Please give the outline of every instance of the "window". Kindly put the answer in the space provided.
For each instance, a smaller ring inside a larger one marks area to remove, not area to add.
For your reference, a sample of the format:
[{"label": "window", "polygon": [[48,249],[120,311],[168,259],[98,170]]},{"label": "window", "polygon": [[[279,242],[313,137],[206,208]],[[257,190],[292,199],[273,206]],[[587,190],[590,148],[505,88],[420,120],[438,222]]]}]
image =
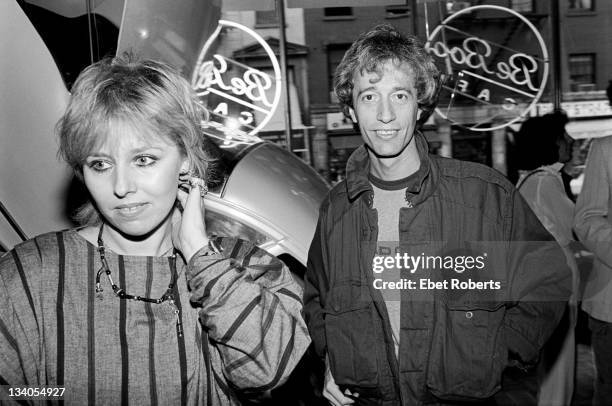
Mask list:
[{"label": "window", "polygon": [[278,26],[278,22],[276,10],[260,10],[255,12],[255,19],[256,27],[263,27]]},{"label": "window", "polygon": [[410,7],[406,6],[387,6],[385,7],[386,13],[386,18],[398,18],[409,17],[410,15]]},{"label": "window", "polygon": [[452,14],[459,11],[469,7],[472,5],[470,1],[465,1],[451,0],[446,2],[446,10],[447,14]]},{"label": "window", "polygon": [[569,59],[570,87],[571,91],[577,91],[594,90],[595,84],[595,54],[570,54]]},{"label": "window", "polygon": [[568,0],[569,2],[569,11],[590,11],[594,10],[594,0]]},{"label": "window", "polygon": [[331,19],[340,18],[353,17],[353,7],[324,7],[324,15],[325,19]]},{"label": "window", "polygon": [[511,8],[516,11],[522,13],[532,13],[534,10],[533,4],[533,0],[511,0]]},{"label": "window", "polygon": [[333,87],[333,80],[336,69],[343,57],[346,52],[350,46],[350,44],[331,44],[327,47],[328,67],[328,86],[330,98],[330,103],[338,103],[338,100],[334,92]]}]

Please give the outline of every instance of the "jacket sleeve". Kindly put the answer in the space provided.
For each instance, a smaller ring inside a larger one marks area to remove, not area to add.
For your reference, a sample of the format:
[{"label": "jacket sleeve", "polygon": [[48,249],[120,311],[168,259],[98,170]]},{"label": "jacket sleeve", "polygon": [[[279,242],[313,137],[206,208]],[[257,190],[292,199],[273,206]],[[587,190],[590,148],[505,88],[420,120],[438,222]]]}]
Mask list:
[{"label": "jacket sleeve", "polygon": [[612,224],[609,217],[610,195],[610,183],[612,179],[612,161],[610,157],[612,153],[612,136],[594,140],[590,149],[584,173],[584,181],[581,192],[577,201],[574,222],[574,227],[577,235],[586,248],[593,252],[597,259],[605,263],[608,267],[612,267]]},{"label": "jacket sleeve", "polygon": [[512,354],[525,364],[535,361],[540,350],[556,327],[563,314],[567,301],[571,294],[572,276],[564,252],[542,225],[518,192],[513,191],[512,206],[507,222],[509,235],[507,256],[508,292],[509,303],[504,323],[504,331],[508,348]]},{"label": "jacket sleeve", "polygon": [[320,215],[314,236],[309,250],[307,268],[305,276],[304,299],[304,312],[309,332],[312,338],[315,352],[318,358],[324,363],[326,353],[326,344],[325,331],[321,293],[327,289],[327,276],[323,254],[325,252],[324,241],[321,236],[322,231]]},{"label": "jacket sleeve", "polygon": [[19,249],[15,249],[5,254],[0,260],[0,355],[0,385],[7,385],[12,386],[23,385],[36,386],[45,382],[44,369],[41,365],[41,357],[40,353],[41,345],[39,326],[36,316],[37,296],[32,290],[31,281],[28,276],[33,268],[39,270],[41,261],[36,249],[30,249],[33,243]]},{"label": "jacket sleeve", "polygon": [[289,270],[281,261],[254,245],[242,240],[219,237],[216,241],[221,250],[215,251],[205,246],[195,254],[188,264],[187,275],[191,292],[191,302],[201,307],[200,320],[212,343],[219,353],[223,364],[223,374],[233,387],[244,392],[264,392],[280,385],[285,381],[311,342],[301,315],[301,288],[294,280]]},{"label": "jacket sleeve", "polygon": [[568,246],[573,239],[572,232],[572,225],[574,208],[574,204],[566,194],[562,181],[553,175],[546,173],[545,175],[536,177],[536,195],[534,211],[537,216],[545,227],[562,247]]}]

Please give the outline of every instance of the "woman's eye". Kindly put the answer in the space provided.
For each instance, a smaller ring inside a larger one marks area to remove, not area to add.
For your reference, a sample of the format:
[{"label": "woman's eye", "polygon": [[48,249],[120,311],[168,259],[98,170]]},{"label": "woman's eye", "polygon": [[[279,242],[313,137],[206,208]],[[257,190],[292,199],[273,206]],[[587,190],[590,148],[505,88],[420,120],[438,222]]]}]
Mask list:
[{"label": "woman's eye", "polygon": [[156,160],[154,157],[148,156],[140,156],[136,158],[136,164],[139,166],[148,166],[153,164],[157,161]]},{"label": "woman's eye", "polygon": [[103,172],[108,169],[110,168],[110,164],[107,162],[99,160],[95,160],[97,161],[92,161],[88,163],[88,166],[93,170],[99,172]]}]

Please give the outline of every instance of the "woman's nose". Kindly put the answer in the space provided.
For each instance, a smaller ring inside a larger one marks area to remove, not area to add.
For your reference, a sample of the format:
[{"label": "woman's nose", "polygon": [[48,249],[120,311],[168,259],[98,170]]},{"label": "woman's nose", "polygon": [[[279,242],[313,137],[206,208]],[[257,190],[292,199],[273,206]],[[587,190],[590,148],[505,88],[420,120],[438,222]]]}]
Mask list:
[{"label": "woman's nose", "polygon": [[118,166],[115,169],[113,190],[115,195],[120,198],[123,198],[131,192],[135,191],[135,184],[133,176],[129,168]]}]

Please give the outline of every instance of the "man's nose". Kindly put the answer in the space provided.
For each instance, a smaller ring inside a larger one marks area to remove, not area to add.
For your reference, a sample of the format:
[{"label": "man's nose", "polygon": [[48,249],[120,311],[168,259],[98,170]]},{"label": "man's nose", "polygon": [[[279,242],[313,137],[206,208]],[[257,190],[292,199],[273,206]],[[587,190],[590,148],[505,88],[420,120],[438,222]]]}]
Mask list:
[{"label": "man's nose", "polygon": [[377,106],[378,111],[377,112],[377,118],[380,122],[387,123],[392,121],[396,118],[393,106],[389,100],[383,99]]},{"label": "man's nose", "polygon": [[129,194],[131,192],[135,191],[135,184],[134,177],[130,169],[130,168],[119,165],[115,167],[113,191],[117,197],[122,198]]}]

